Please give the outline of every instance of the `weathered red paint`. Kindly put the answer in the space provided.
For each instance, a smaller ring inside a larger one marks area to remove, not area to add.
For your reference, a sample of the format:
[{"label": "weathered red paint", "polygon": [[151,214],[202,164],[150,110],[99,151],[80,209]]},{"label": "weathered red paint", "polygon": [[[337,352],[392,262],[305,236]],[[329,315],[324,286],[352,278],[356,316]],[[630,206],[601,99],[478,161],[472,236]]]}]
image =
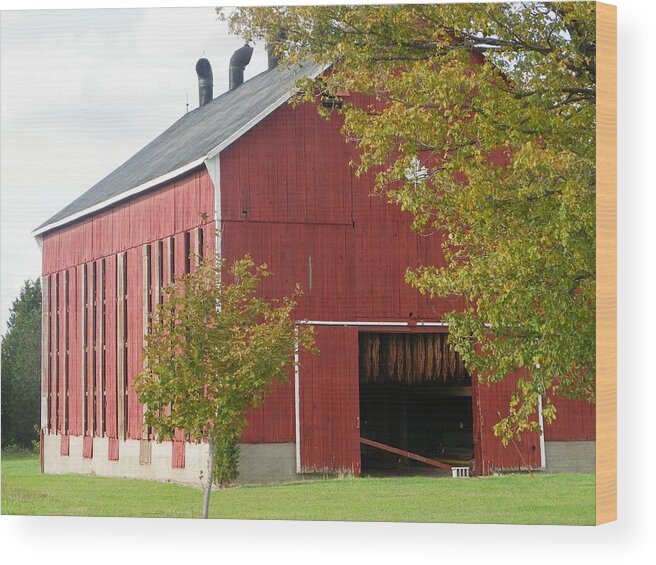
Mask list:
[{"label": "weathered red paint", "polygon": [[[373,174],[357,177],[348,164],[354,154],[354,148],[345,143],[339,131],[340,121],[321,121],[310,104],[294,109],[282,107],[221,154],[221,186],[223,230],[223,255],[230,262],[250,252],[255,260],[267,263],[275,275],[264,282],[263,293],[272,297],[290,293],[298,281],[304,292],[295,315],[300,319],[353,321],[440,320],[445,313],[463,306],[457,297],[437,301],[421,295],[404,282],[406,268],[425,264],[444,265],[439,233],[425,238],[410,230],[411,216],[380,197],[372,197]],[[318,359],[308,360],[301,370],[301,458],[304,469],[324,470],[359,469],[359,444],[356,432],[337,432],[336,419],[347,428],[358,413],[357,329],[316,328],[322,354]],[[478,403],[476,450],[478,466],[486,474],[493,468],[513,468],[540,465],[538,435],[528,435],[519,444],[504,449],[490,429],[507,405],[513,384],[512,379],[491,388],[476,387],[474,402]],[[291,410],[285,411],[281,399],[292,407],[291,386],[280,387],[262,409],[250,415],[251,424],[245,439],[252,442],[271,441],[272,422],[285,424],[279,442],[292,437]],[[339,386],[355,401],[351,410],[340,416],[330,399]],[[350,372],[343,357],[356,360]],[[310,405],[308,389],[316,396]],[[502,161],[502,154],[492,157]]]},{"label": "weathered red paint", "polygon": [[[76,266],[90,261],[112,256],[117,253],[191,229],[197,226],[210,223],[213,213],[214,190],[209,176],[204,168],[199,168],[155,190],[151,191],[71,224],[44,234],[43,239],[43,274],[52,274],[64,268]],[[208,219],[200,219],[199,213],[207,213]]]},{"label": "weathered red paint", "polygon": [[68,392],[69,398],[69,430],[71,435],[81,436],[81,413],[82,399],[80,394],[81,384],[80,322],[80,308],[79,267],[71,267],[68,269],[69,275],[69,362],[68,376],[69,388]]},{"label": "weathered red paint", "polygon": [[94,435],[98,437],[104,437],[104,431],[103,410],[104,400],[102,380],[102,375],[104,371],[104,359],[102,354],[103,342],[103,333],[102,329],[103,319],[103,292],[101,259],[94,262],[96,267],[95,288],[95,301],[94,305],[95,325],[95,341],[96,345],[94,353],[95,358],[95,384],[94,388],[95,400],[95,424]]},{"label": "weathered red paint", "polygon": [[553,401],[557,408],[557,413],[556,418],[551,424],[545,424],[545,441],[596,440],[596,416],[595,405],[589,403],[581,400],[576,401],[560,397],[556,397]]},{"label": "weathered red paint", "polygon": [[49,296],[50,312],[48,324],[48,328],[50,336],[49,373],[48,378],[49,382],[48,387],[48,430],[52,433],[56,433],[55,425],[56,409],[56,393],[57,371],[58,366],[57,359],[57,308],[55,295],[57,278],[54,274],[50,277],[49,292]]},{"label": "weathered red paint", "polygon": [[509,402],[517,380],[517,376],[511,375],[502,381],[488,386],[479,382],[477,378],[473,379],[472,393],[474,424],[475,473],[487,475],[493,470],[506,470],[524,468],[539,468],[541,464],[540,457],[540,439],[538,434],[534,432],[527,432],[511,442],[507,447],[503,446],[500,439],[493,433],[493,426],[508,414]]},{"label": "weathered red paint", "polygon": [[[71,435],[82,435],[82,406],[85,401],[88,413],[83,452],[85,457],[93,457],[93,437],[105,435],[110,438],[108,457],[112,460],[118,458],[117,385],[117,253],[127,252],[128,286],[128,375],[127,438],[138,439],[142,436],[143,422],[142,410],[132,387],[134,377],[141,371],[143,334],[142,301],[142,245],[157,242],[175,234],[176,239],[182,241],[183,232],[204,224],[205,236],[204,240],[205,254],[213,253],[213,209],[214,189],[205,169],[192,172],[159,189],[57,230],[45,234],[43,240],[43,273],[50,278],[50,287],[51,379],[48,385],[50,412],[48,427],[50,433],[64,433],[64,375],[68,373],[68,430]],[[86,362],[87,399],[82,399],[82,313],[81,272],[87,266],[86,330],[88,341]],[[64,344],[65,309],[65,270],[69,272],[68,315],[69,347],[67,367]],[[105,306],[104,359],[100,350],[102,304],[99,299],[93,304],[93,289],[98,298],[104,288]],[[105,259],[105,282],[103,287],[99,267],[101,259]],[[100,368],[103,363],[105,374],[104,395],[100,386]],[[94,285],[90,277],[95,260],[97,276]],[[102,427],[98,416],[104,404],[105,418]],[[170,260],[165,255],[163,259],[165,274]],[[182,443],[182,458],[176,458],[184,466],[184,443]],[[94,329],[92,313],[97,315]],[[92,348],[95,335],[96,351]]]},{"label": "weathered red paint", "polygon": [[175,437],[172,443],[172,468],[184,468],[185,464],[185,434],[180,430],[176,430]]},{"label": "weathered red paint", "polygon": [[117,289],[116,285],[117,269],[116,256],[111,256],[105,261],[106,291],[105,297],[106,303],[105,359],[106,381],[106,434],[110,441],[109,453],[113,453],[112,446],[116,443],[116,457],[118,457],[118,443],[112,440],[118,439],[117,404],[117,302]]},{"label": "weathered red paint", "polygon": [[93,305],[94,301],[93,288],[93,263],[87,263],[86,294],[86,336],[87,336],[85,385],[86,397],[84,401],[86,404],[87,416],[85,424],[85,433],[92,437],[94,433],[95,414],[94,407],[94,398],[95,366],[94,321],[93,316],[94,310]]},{"label": "weathered red paint", "polygon": [[140,247],[131,247],[127,252],[128,286],[127,291],[129,308],[128,309],[128,365],[127,388],[127,438],[132,439],[141,439],[143,429],[142,410],[133,387],[134,380],[141,370],[142,364],[143,331],[142,296],[143,291],[142,286],[142,251]]},{"label": "weathered red paint", "polygon": [[119,442],[117,438],[111,437],[108,440],[108,460],[115,461],[119,460]]},{"label": "weathered red paint", "polygon": [[65,434],[63,434],[59,437],[61,437],[60,442],[60,455],[64,456],[68,456],[69,455],[70,445],[70,436]]},{"label": "weathered red paint", "polygon": [[93,440],[94,440],[93,436],[83,436],[83,458],[93,458]]},{"label": "weathered red paint", "polygon": [[[321,120],[313,107],[306,105],[295,109],[283,107],[221,153],[221,184],[224,256],[230,261],[248,251],[258,260],[265,260],[276,276],[265,281],[265,293],[289,293],[297,281],[306,293],[299,303],[297,316],[321,319],[378,320],[403,319],[437,319],[462,303],[456,298],[436,302],[421,296],[404,282],[405,271],[410,266],[443,263],[440,236],[420,237],[410,229],[411,216],[388,204],[385,199],[371,196],[372,174],[357,178],[349,164],[355,148],[343,141],[337,120],[326,122]],[[286,139],[282,145],[274,140]]]},{"label": "weathered red paint", "polygon": [[[303,290],[295,315],[297,319],[349,321],[353,322],[441,320],[445,313],[463,306],[459,297],[435,300],[422,296],[403,281],[407,267],[444,264],[441,234],[422,236],[411,230],[411,216],[380,197],[371,196],[373,173],[357,177],[348,162],[357,157],[355,147],[342,139],[340,119],[322,120],[310,104],[293,109],[283,105],[220,154],[221,229],[222,255],[229,264],[249,252],[256,262],[266,262],[275,275],[264,280],[262,292],[266,296],[289,295],[298,282]],[[105,403],[105,435],[117,438],[116,254],[127,252],[128,338],[128,375],[127,438],[140,439],[143,432],[143,411],[131,386],[142,365],[143,323],[143,278],[142,246],[173,236],[175,274],[185,272],[185,232],[202,225],[205,255],[214,252],[214,188],[206,170],[201,167],[140,196],[44,235],[43,242],[43,273],[50,277],[52,313],[50,320],[52,365],[49,430],[61,429],[56,407],[63,360],[56,338],[63,322],[54,311],[55,278],[69,268],[70,293],[78,300],[69,312],[69,430],[74,435],[81,435],[81,399],[80,272],[84,265],[105,257],[106,352],[104,362],[106,377],[105,397],[95,404]],[[358,327],[321,326],[315,330],[321,356],[301,355],[300,382],[301,459],[303,470],[360,472],[358,353]],[[518,443],[504,449],[491,428],[504,415],[514,382],[512,378],[488,388],[474,381],[473,389],[476,472],[539,466],[539,437],[529,433]],[[296,442],[293,382],[276,385],[263,406],[248,413],[249,424],[242,441],[253,443]],[[557,421],[545,428],[548,440],[594,438],[594,411],[576,403],[564,402]],[[184,466],[184,437],[178,432],[172,448],[172,466]],[[168,277],[170,259],[163,245],[164,280]],[[87,387],[93,382],[94,369],[88,356]],[[118,442],[110,442],[110,458],[118,457]],[[85,454],[92,450],[91,437],[85,440]],[[191,231],[189,250],[194,251],[195,233]],[[402,331],[429,331],[414,326]],[[102,429],[87,430],[87,434],[102,434]],[[367,328],[371,331],[385,331],[386,327]],[[502,162],[504,154],[491,157]]]},{"label": "weathered red paint", "polygon": [[66,318],[65,271],[62,271],[59,276],[58,291],[58,339],[59,343],[58,368],[57,411],[58,415],[56,428],[59,434],[65,434],[65,415],[66,393],[65,387],[66,381],[66,361],[65,326]]},{"label": "weathered red paint", "polygon": [[358,367],[358,330],[354,327],[317,327],[315,333],[316,344],[322,354],[316,356],[306,352],[301,354],[300,383],[300,415],[301,427],[300,434],[302,470],[306,472],[319,472],[340,470],[359,475],[360,469],[359,396]]}]

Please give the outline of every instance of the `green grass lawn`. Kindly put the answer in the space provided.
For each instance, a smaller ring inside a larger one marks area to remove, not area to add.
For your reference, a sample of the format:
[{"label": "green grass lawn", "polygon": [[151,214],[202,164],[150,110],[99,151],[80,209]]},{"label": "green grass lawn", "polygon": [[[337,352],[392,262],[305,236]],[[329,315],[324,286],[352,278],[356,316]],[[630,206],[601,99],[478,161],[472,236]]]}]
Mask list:
[{"label": "green grass lawn", "polygon": [[[595,475],[534,475],[517,474],[484,478],[459,479],[418,477],[392,478],[331,479],[272,486],[244,486],[212,493],[211,518],[436,522],[591,525],[595,521]],[[156,482],[73,475],[41,475],[36,457],[2,456],[2,514],[198,518],[202,508],[202,492],[194,488]]]}]

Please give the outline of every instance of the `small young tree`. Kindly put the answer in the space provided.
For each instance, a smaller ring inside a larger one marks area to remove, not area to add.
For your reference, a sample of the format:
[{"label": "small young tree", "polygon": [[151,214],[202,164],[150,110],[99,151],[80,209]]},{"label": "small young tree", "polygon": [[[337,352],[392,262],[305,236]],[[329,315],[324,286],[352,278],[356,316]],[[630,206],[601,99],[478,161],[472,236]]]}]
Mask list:
[{"label": "small young tree", "polygon": [[135,389],[145,407],[145,421],[155,432],[159,441],[172,438],[176,429],[182,430],[196,442],[207,441],[209,450],[207,483],[205,487],[204,518],[207,518],[212,484],[225,486],[237,477],[238,443],[246,424],[245,409],[259,406],[268,393],[274,381],[285,382],[289,368],[293,365],[295,348],[308,349],[313,348],[313,333],[310,327],[297,328],[290,316],[296,305],[295,299],[300,293],[298,286],[292,296],[266,300],[258,295],[262,278],[270,275],[266,265],[256,266],[250,257],[246,255],[229,269],[229,283],[222,274],[223,261],[212,258],[205,260],[191,273],[181,276],[164,291],[164,303],[158,306],[151,319],[151,327],[144,350],[144,369],[137,379]]}]

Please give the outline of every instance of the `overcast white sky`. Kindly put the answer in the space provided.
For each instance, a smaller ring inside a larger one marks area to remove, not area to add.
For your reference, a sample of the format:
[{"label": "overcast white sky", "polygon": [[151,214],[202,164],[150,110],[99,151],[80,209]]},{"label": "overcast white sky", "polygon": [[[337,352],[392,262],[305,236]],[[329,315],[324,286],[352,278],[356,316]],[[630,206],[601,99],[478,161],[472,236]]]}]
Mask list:
[{"label": "overcast white sky", "polygon": [[[227,67],[232,52],[243,44],[239,38],[228,35],[225,25],[217,21],[214,8],[16,11],[3,11],[0,16],[0,89],[1,286],[0,332],[4,333],[9,309],[24,280],[40,276],[40,252],[31,231],[119,165],[185,113],[187,97],[192,110],[199,104],[195,64],[198,58],[206,56],[213,66],[215,96],[227,89]],[[258,44],[245,74],[246,79],[266,69],[266,55],[262,46]]]}]

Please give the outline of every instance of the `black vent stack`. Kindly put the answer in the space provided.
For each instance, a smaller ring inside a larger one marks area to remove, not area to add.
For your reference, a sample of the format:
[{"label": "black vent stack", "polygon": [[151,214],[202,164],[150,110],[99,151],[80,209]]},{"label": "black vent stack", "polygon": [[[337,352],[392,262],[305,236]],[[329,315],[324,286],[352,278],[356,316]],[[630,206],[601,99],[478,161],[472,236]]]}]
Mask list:
[{"label": "black vent stack", "polygon": [[198,76],[199,98],[199,107],[201,107],[213,100],[213,75],[210,62],[205,57],[198,60],[196,67],[196,71]]},{"label": "black vent stack", "polygon": [[230,60],[229,73],[229,90],[233,90],[241,85],[244,81],[244,72],[245,68],[249,63],[251,59],[253,51],[253,48],[247,44],[246,44],[234,52]]},{"label": "black vent stack", "polygon": [[267,53],[268,70],[270,70],[278,66],[279,61],[278,57],[274,55],[274,47],[271,45],[267,45],[266,49]]}]

